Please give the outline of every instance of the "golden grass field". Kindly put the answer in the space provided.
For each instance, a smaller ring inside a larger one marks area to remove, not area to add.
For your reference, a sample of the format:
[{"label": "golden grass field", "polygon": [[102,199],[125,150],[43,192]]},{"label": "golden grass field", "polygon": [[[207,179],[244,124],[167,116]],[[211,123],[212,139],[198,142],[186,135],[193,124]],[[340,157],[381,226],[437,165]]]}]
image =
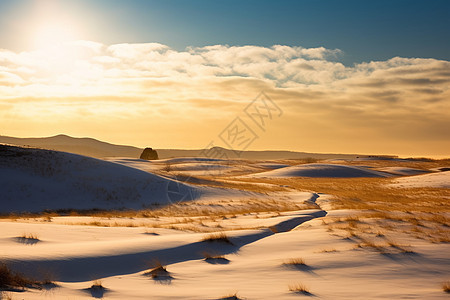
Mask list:
[{"label": "golden grass field", "polygon": [[[245,178],[227,174],[216,176],[207,175],[199,176],[185,176],[172,173],[168,175],[186,178],[187,182],[195,185],[217,187],[261,193],[266,197],[209,201],[202,200],[180,203],[136,211],[85,211],[47,212],[40,214],[7,215],[2,217],[12,219],[37,218],[45,222],[51,222],[53,217],[62,215],[95,217],[97,219],[77,225],[132,227],[153,227],[208,232],[220,229],[217,220],[231,218],[237,215],[253,214],[256,218],[269,216],[283,212],[306,209],[316,209],[320,207],[312,202],[297,203],[288,197],[282,197],[283,193],[291,191],[303,191],[333,195],[329,203],[333,210],[352,210],[352,217],[332,219],[328,217],[326,223],[331,230],[344,230],[350,234],[369,232],[375,234],[398,231],[436,242],[450,242],[450,220],[448,216],[450,212],[450,190],[443,188],[408,188],[390,187],[391,178]],[[417,160],[407,161],[370,160],[362,162],[368,166],[379,168],[397,166],[421,169],[427,169],[450,166],[450,160]],[[307,160],[284,160],[275,162],[293,165],[311,162]],[[138,222],[142,219],[159,219],[159,222]],[[361,164],[361,162],[350,161],[338,163],[353,165]],[[239,175],[247,175],[241,171]],[[162,222],[162,218],[170,218]]]}]

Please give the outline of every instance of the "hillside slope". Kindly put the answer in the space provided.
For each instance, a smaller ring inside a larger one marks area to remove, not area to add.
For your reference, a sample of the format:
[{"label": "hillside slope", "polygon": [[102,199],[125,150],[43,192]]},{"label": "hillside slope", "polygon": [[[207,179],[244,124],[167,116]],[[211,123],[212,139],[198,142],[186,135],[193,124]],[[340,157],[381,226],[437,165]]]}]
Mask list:
[{"label": "hillside slope", "polygon": [[[111,144],[91,138],[77,138],[64,135],[58,135],[53,137],[33,138],[20,138],[4,136],[0,136],[0,143],[22,146],[28,146],[67,152],[99,158],[112,157],[122,157],[139,158],[143,150],[137,147]],[[278,150],[250,151],[237,151],[218,147],[214,147],[210,149],[156,149],[159,159],[183,157],[194,157],[227,158],[234,159],[236,158],[257,160],[290,159],[303,159],[307,158],[322,159],[355,159],[359,155],[353,154],[315,153],[301,152]],[[152,148],[151,142],[148,146]]]},{"label": "hillside slope", "polygon": [[23,212],[37,212],[45,210],[78,209],[140,209],[154,205],[162,205],[177,201],[192,200],[200,195],[200,190],[184,184],[140,170],[118,164],[84,156],[56,151],[0,145],[0,198],[1,202],[0,213]]},{"label": "hillside slope", "polygon": [[372,170],[362,167],[349,166],[333,164],[305,164],[286,167],[250,175],[248,177],[288,177],[297,177],[326,178],[346,178],[369,177],[388,177],[392,176],[391,174]]},{"label": "hillside slope", "polygon": [[117,145],[108,143],[91,138],[77,138],[64,135],[58,135],[53,137],[33,138],[18,138],[14,137],[0,136],[0,143],[22,146],[28,146],[73,153],[88,156],[99,158],[113,156],[138,158],[142,152],[143,149],[131,146]]}]

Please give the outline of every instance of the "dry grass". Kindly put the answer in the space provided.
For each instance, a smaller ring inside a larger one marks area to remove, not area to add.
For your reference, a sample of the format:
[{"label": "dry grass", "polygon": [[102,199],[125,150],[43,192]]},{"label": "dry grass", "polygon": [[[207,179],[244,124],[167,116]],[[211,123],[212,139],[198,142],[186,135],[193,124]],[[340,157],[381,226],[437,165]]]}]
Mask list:
[{"label": "dry grass", "polygon": [[381,242],[377,242],[369,238],[361,236],[358,236],[359,241],[354,248],[358,248],[365,249],[363,248],[374,250],[380,253],[385,254],[414,254],[417,253],[413,251],[411,245],[404,245],[400,244],[396,241],[388,239]]},{"label": "dry grass", "polygon": [[236,293],[230,294],[222,297],[217,300],[243,300],[243,298],[239,298],[237,294],[237,291]]},{"label": "dry grass", "polygon": [[450,242],[450,219],[446,216],[450,211],[450,190],[441,188],[392,188],[386,185],[391,181],[387,178],[308,178],[294,179],[290,178],[268,179],[261,178],[257,181],[283,185],[288,185],[298,190],[330,194],[334,196],[330,203],[334,209],[343,209],[356,210],[360,213],[347,217],[323,222],[330,232],[337,229],[347,231],[351,237],[356,237],[371,230],[379,238],[393,232],[403,232],[415,237],[427,240],[436,243],[445,243]]},{"label": "dry grass", "polygon": [[23,234],[18,238],[23,239],[30,240],[34,240],[38,241],[39,239],[38,235],[33,233],[25,233]]},{"label": "dry grass", "polygon": [[161,280],[159,279],[165,280],[170,279],[172,278],[169,271],[167,269],[160,261],[156,260],[154,260],[152,264],[152,269],[149,271],[144,273],[145,276],[149,276],[154,279],[157,280]]},{"label": "dry grass", "polygon": [[319,253],[331,253],[338,252],[338,250],[333,248],[328,248],[330,249],[324,249],[319,251]]},{"label": "dry grass", "polygon": [[11,289],[23,289],[29,287],[39,287],[39,283],[26,277],[20,273],[14,272],[5,264],[0,262],[0,289],[4,290]]},{"label": "dry grass", "polygon": [[[182,202],[165,206],[155,206],[151,208],[140,210],[75,210],[65,211],[67,210],[52,212],[57,216],[88,216],[100,218],[150,218],[173,217],[179,218],[184,217],[199,217],[203,216],[214,217],[219,217],[225,215],[240,215],[252,213],[284,212],[289,211],[317,208],[317,206],[312,203],[307,202],[303,203],[297,203],[289,199],[281,199],[278,197],[272,197],[265,196],[261,197],[236,199],[223,199],[219,201],[206,201],[200,200],[196,201]],[[42,218],[43,214],[7,214],[5,215],[0,215],[0,218],[14,220],[36,218]],[[102,226],[113,226],[112,224],[104,222],[97,223],[93,222],[79,225]],[[125,226],[119,223],[117,226]],[[132,227],[132,223],[128,224]]]},{"label": "dry grass", "polygon": [[293,188],[303,191],[318,192],[334,195],[335,197],[332,203],[334,209],[345,209],[368,210],[437,212],[450,212],[450,204],[448,200],[450,197],[450,190],[441,188],[392,188],[386,185],[392,181],[388,178],[301,178],[301,181],[297,178],[257,178],[259,179],[246,178],[245,181],[254,182],[260,182],[278,185],[287,185]]},{"label": "dry grass", "polygon": [[283,262],[283,265],[292,266],[306,266],[306,264],[303,258],[292,258]]},{"label": "dry grass", "polygon": [[[189,177],[193,184],[230,188],[265,193],[285,191],[287,186],[298,190],[324,193],[334,195],[330,203],[336,209],[351,209],[364,212],[333,222],[324,222],[329,231],[345,230],[351,238],[356,238],[370,231],[374,233],[375,237],[382,238],[393,232],[404,232],[414,237],[437,243],[450,243],[450,220],[445,214],[450,213],[450,190],[435,188],[392,188],[386,185],[392,181],[387,178],[241,178],[234,177],[218,178],[204,176],[202,177]],[[136,211],[101,211],[97,210],[81,211],[69,210],[30,215],[14,215],[2,216],[14,220],[20,217],[39,217],[45,220],[59,215],[92,216],[100,218],[148,218],[153,224],[146,222],[138,223],[134,220],[126,222],[122,221],[115,222],[100,220],[77,224],[82,225],[113,227],[154,227],[206,233],[218,231],[224,224],[220,219],[253,213],[276,213],[319,207],[311,203],[300,204],[290,200],[277,197],[264,196],[251,199],[232,199],[217,201],[193,201],[164,206],[155,205],[148,209]],[[426,169],[449,165],[450,160],[414,160],[408,161],[370,160],[363,163],[375,167],[399,166]],[[288,160],[288,164],[293,165],[307,162],[300,160]],[[361,164],[361,160],[353,162],[342,162],[346,164]],[[171,221],[163,221],[170,217]]]},{"label": "dry grass", "polygon": [[443,282],[442,285],[442,290],[447,293],[450,293],[450,281],[445,281],[447,282]]},{"label": "dry grass", "polygon": [[312,295],[308,287],[305,285],[301,283],[297,283],[293,284],[290,284],[288,287],[290,292],[300,293],[306,295]]},{"label": "dry grass", "polygon": [[205,259],[227,259],[222,255],[213,254],[205,251],[201,253],[203,254],[201,255],[203,255]]},{"label": "dry grass", "polygon": [[0,299],[5,300],[12,300],[14,299],[12,294],[10,292],[0,291]]},{"label": "dry grass", "polygon": [[95,279],[97,280],[94,280],[90,288],[93,289],[104,289],[102,282],[103,281],[99,279]]},{"label": "dry grass", "polygon": [[217,242],[226,243],[232,245],[234,245],[233,244],[226,234],[224,232],[220,232],[218,233],[212,233],[205,236],[203,238],[201,241],[206,242]]},{"label": "dry grass", "polygon": [[101,280],[99,279],[95,280],[94,280],[91,286],[86,290],[89,291],[91,293],[92,297],[97,298],[103,298],[105,293],[108,292],[108,289],[104,287]]},{"label": "dry grass", "polygon": [[148,235],[157,236],[159,235],[156,231],[152,230],[145,230],[144,234]]},{"label": "dry grass", "polygon": [[411,245],[403,245],[398,243],[398,242],[390,240],[388,240],[387,243],[389,246],[397,250],[401,253],[408,254],[414,254],[415,252],[411,249]]},{"label": "dry grass", "polygon": [[212,254],[206,251],[201,254],[204,256],[204,261],[211,264],[217,264],[215,265],[223,264],[221,265],[230,263],[230,259],[229,261],[224,255]]},{"label": "dry grass", "polygon": [[386,253],[386,250],[384,246],[376,243],[373,241],[368,239],[362,238],[361,237],[361,242],[356,245],[355,248],[369,248],[378,252],[382,253]]},{"label": "dry grass", "polygon": [[[225,220],[236,218],[237,215],[213,215],[209,216],[181,217],[140,218],[138,218],[130,221],[119,218],[96,219],[86,222],[81,222],[76,219],[71,221],[67,221],[59,220],[60,224],[69,225],[94,226],[101,227],[142,227],[146,229],[154,228],[160,228],[201,233],[212,233],[225,230],[234,230],[257,229],[265,228],[259,225],[249,226],[239,226],[233,223],[230,223]],[[255,214],[251,215],[256,218]],[[147,234],[151,234],[152,230],[151,231]]]}]

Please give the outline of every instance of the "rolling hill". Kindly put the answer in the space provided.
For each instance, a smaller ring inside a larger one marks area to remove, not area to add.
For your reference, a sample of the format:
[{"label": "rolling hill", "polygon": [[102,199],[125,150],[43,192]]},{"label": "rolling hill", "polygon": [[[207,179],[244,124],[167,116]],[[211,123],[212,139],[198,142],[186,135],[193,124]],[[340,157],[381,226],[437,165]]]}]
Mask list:
[{"label": "rolling hill", "polygon": [[[132,146],[121,145],[117,145],[101,141],[91,138],[78,138],[60,134],[52,137],[32,138],[21,138],[4,136],[0,136],[0,143],[21,146],[29,146],[52,150],[68,152],[97,158],[112,157],[127,157],[138,158],[144,149]],[[243,151],[237,152],[233,150],[217,147],[205,150],[203,149],[195,149],[191,150],[183,149],[156,149],[160,159],[182,157],[201,157],[220,158],[212,154],[220,152],[224,158],[261,159],[303,159],[307,158],[322,159],[353,159],[357,157],[357,154],[312,153],[302,152],[270,150],[260,151]],[[149,144],[150,148],[153,145]]]}]

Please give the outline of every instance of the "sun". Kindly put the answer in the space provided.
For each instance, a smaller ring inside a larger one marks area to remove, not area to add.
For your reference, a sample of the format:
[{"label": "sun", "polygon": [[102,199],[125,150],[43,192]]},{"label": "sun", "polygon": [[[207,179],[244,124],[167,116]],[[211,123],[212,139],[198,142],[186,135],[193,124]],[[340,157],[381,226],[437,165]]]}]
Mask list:
[{"label": "sun", "polygon": [[[67,21],[47,18],[46,20],[36,23],[34,30],[30,30],[31,35],[29,40],[32,45],[31,55],[38,59],[42,67],[39,71],[48,76],[52,76],[59,80],[62,73],[66,73],[73,69],[74,65],[83,53],[80,47],[77,47],[77,43],[81,41],[81,32],[76,25],[76,23],[70,23]],[[73,80],[71,83],[74,84]]]},{"label": "sun", "polygon": [[59,47],[65,43],[77,40],[78,33],[74,27],[67,23],[61,22],[49,22],[39,25],[33,34],[33,47],[38,50],[50,49],[55,47]]}]

